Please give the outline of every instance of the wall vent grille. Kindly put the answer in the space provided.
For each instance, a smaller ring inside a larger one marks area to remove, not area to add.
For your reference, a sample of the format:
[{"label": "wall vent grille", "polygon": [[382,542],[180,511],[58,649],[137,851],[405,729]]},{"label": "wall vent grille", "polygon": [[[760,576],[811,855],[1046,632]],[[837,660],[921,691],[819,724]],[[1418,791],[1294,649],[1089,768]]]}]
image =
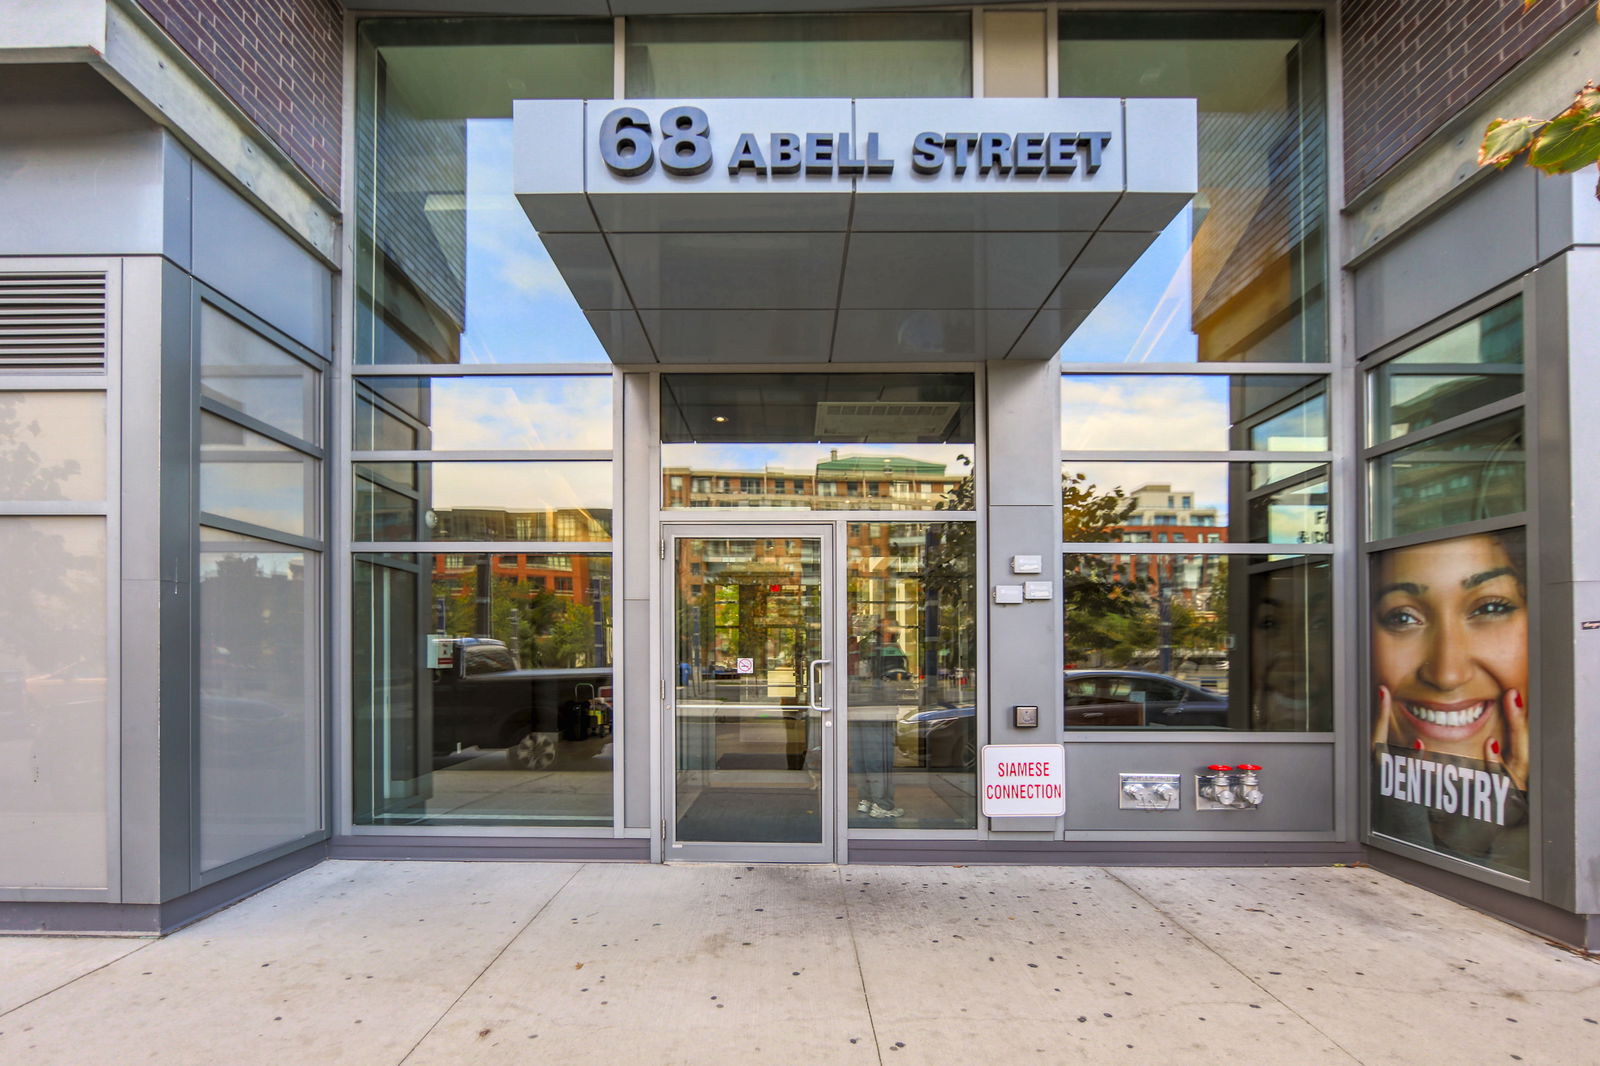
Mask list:
[{"label": "wall vent grille", "polygon": [[0,373],[103,372],[106,364],[106,275],[102,272],[76,272],[0,273]]}]

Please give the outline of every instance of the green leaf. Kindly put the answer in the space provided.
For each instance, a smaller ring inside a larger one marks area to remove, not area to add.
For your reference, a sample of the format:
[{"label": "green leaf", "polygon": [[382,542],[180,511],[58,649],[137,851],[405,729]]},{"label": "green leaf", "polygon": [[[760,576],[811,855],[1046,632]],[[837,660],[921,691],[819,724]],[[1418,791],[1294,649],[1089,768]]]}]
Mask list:
[{"label": "green leaf", "polygon": [[1529,154],[1529,164],[1551,174],[1569,173],[1600,161],[1600,116],[1575,105],[1566,112],[1551,121],[1538,136]]},{"label": "green leaf", "polygon": [[1479,166],[1493,164],[1503,168],[1520,153],[1529,148],[1538,134],[1546,125],[1546,121],[1529,116],[1517,119],[1496,119],[1488,127],[1479,151]]}]

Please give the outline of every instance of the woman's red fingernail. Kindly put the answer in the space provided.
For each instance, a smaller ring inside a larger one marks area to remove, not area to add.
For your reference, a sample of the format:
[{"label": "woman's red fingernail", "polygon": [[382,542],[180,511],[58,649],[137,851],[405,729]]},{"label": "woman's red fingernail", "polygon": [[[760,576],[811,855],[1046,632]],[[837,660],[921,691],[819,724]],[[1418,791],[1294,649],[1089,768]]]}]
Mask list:
[{"label": "woman's red fingernail", "polygon": [[1494,755],[1499,756],[1501,752],[1501,746],[1498,740],[1492,739],[1490,743],[1490,750]]},{"label": "woman's red fingernail", "polygon": [[1524,702],[1522,694],[1517,690],[1512,690],[1512,695],[1514,703],[1519,710],[1524,709]]},{"label": "woman's red fingernail", "polygon": [[1415,740],[1412,745],[1415,750],[1423,750],[1424,746],[1421,740]]}]

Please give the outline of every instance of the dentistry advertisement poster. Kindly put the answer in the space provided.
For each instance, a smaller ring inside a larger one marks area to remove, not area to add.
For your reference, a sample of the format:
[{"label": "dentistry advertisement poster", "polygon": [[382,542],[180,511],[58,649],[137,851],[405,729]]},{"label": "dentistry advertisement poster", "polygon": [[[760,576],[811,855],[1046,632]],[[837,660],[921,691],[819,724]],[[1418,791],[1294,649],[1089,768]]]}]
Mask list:
[{"label": "dentistry advertisement poster", "polygon": [[1525,534],[1520,529],[1459,537],[1380,552],[1372,557],[1371,613],[1372,713],[1372,829],[1376,833],[1516,877],[1528,878],[1530,857],[1528,814],[1530,723],[1537,720],[1528,700],[1529,656]]}]

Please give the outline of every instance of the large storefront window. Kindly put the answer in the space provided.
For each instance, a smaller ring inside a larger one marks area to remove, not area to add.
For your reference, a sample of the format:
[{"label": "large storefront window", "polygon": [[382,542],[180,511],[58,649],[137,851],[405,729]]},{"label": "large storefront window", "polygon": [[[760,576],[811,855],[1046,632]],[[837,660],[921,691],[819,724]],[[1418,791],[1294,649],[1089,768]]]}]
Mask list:
[{"label": "large storefront window", "polygon": [[612,678],[613,380],[607,356],[512,191],[512,102],[517,99],[604,98],[613,94],[612,24],[608,19],[371,19],[358,28],[358,295],[348,498],[353,547],[352,684],[356,826],[612,827],[615,686]]},{"label": "large storefront window", "polygon": [[[1156,729],[1328,732],[1334,727],[1332,551],[1335,509],[1327,378],[1321,376],[1265,374],[1068,374],[1062,384],[1065,723],[1067,730]],[[1271,554],[1252,545],[1293,545],[1292,554]]]},{"label": "large storefront window", "polygon": [[357,228],[356,364],[544,363],[606,360],[597,339],[512,193],[512,101],[517,99],[609,97],[612,93],[612,30],[609,20],[421,19],[363,21],[358,29],[357,206],[350,214]]},{"label": "large storefront window", "polygon": [[547,825],[610,826],[612,806],[613,702],[610,556],[591,554],[364,554],[356,556],[354,617],[356,785],[356,821],[363,825]]},{"label": "large storefront window", "polygon": [[1315,14],[1065,11],[1060,14],[1060,94],[1065,97],[1193,97],[1199,99],[1199,192],[1062,348],[1064,362],[1321,362],[1327,360],[1325,93],[1321,17]]},{"label": "large storefront window", "polygon": [[1368,556],[1371,712],[1371,830],[1375,835],[1491,871],[1526,880],[1531,870],[1530,807],[1532,752],[1539,719],[1531,690],[1532,555],[1526,530],[1522,302],[1517,296],[1411,349],[1382,358],[1366,375],[1370,547]]}]

